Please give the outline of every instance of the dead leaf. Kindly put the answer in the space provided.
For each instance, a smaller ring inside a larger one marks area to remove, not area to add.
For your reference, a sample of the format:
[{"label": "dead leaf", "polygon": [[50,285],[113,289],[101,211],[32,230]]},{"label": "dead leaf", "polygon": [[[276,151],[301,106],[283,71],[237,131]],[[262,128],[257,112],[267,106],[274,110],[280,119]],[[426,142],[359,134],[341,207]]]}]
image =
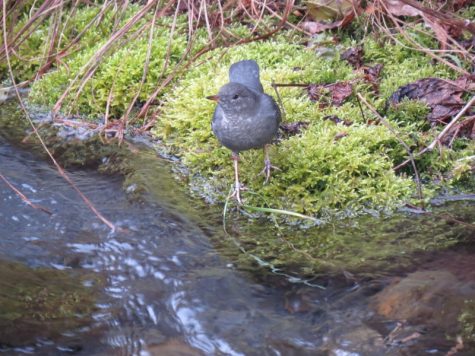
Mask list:
[{"label": "dead leaf", "polygon": [[335,141],[337,141],[347,136],[348,136],[348,132],[343,131],[338,133],[337,133],[334,138]]},{"label": "dead leaf", "polygon": [[420,10],[419,10],[414,7],[404,3],[399,0],[385,0],[384,2],[388,12],[395,16],[406,16],[411,17],[420,16],[424,13]]},{"label": "dead leaf", "polygon": [[307,0],[305,2],[307,6],[307,12],[313,20],[318,21],[330,21],[339,20],[343,18],[348,12],[352,11],[353,7],[353,0]]},{"label": "dead leaf", "polygon": [[307,128],[309,124],[309,122],[303,121],[299,121],[297,122],[287,123],[283,123],[279,126],[282,131],[288,136],[292,136],[301,133],[301,130]]},{"label": "dead leaf", "polygon": [[323,0],[313,0],[312,2],[308,1],[308,11],[310,15],[315,21],[305,21],[302,25],[302,29],[313,34],[336,28],[342,28],[349,24],[355,17],[355,9],[360,9],[359,3],[353,6],[353,1],[347,0],[329,0],[331,1]]},{"label": "dead leaf", "polygon": [[449,38],[459,38],[462,34],[464,29],[474,33],[475,29],[470,24],[470,20],[466,24],[458,19],[457,19],[447,11],[439,11],[425,7],[419,2],[411,0],[384,0],[383,2],[387,12],[396,17],[404,16],[409,17],[421,17],[427,27],[431,28],[439,42],[442,49],[446,49],[449,43]]},{"label": "dead leaf", "polygon": [[379,79],[381,72],[383,68],[383,64],[377,64],[372,67],[367,67],[363,68],[364,78],[364,79],[372,85],[373,89],[375,92],[379,92]]},{"label": "dead leaf", "polygon": [[330,115],[323,117],[323,120],[326,120],[334,122],[336,124],[342,124],[346,126],[350,126],[354,123],[352,121],[348,120],[344,120],[335,115]]},{"label": "dead leaf", "polygon": [[302,29],[305,31],[309,32],[310,34],[314,34],[322,32],[328,29],[331,29],[338,26],[334,26],[334,23],[326,24],[328,23],[322,23],[311,21],[305,21],[302,25]]},{"label": "dead leaf", "polygon": [[345,60],[352,66],[356,69],[359,69],[363,64],[363,56],[364,52],[362,47],[353,47],[355,48],[350,48],[341,54],[341,59]]},{"label": "dead leaf", "polygon": [[449,39],[449,33],[450,26],[446,25],[446,26],[442,25],[437,19],[429,15],[423,14],[422,13],[422,17],[426,25],[432,29],[436,37],[440,44],[440,48],[443,50],[447,49],[447,47]]},{"label": "dead leaf", "polygon": [[346,99],[352,94],[352,86],[350,82],[344,82],[346,81],[323,85],[311,84],[307,87],[307,89],[310,100],[319,102],[321,108],[327,107],[331,105],[341,106]]},{"label": "dead leaf", "polygon": [[441,143],[450,147],[452,144],[454,139],[458,137],[464,137],[475,141],[475,116],[470,116],[461,122],[453,126],[449,132],[445,135],[441,141]]},{"label": "dead leaf", "polygon": [[435,78],[425,78],[401,87],[389,97],[389,102],[394,105],[400,102],[405,98],[415,100],[419,100],[427,104],[432,110],[427,119],[433,123],[440,122],[446,122],[462,108],[465,104],[461,97],[464,92],[475,89],[475,76],[464,76],[454,81],[446,80]]}]

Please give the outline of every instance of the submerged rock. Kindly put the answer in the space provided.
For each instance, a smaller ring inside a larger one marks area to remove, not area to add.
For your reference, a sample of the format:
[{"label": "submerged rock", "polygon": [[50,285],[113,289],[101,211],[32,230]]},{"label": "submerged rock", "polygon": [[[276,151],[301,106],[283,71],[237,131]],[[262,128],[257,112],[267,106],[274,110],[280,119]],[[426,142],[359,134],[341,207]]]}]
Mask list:
[{"label": "submerged rock", "polygon": [[91,315],[95,308],[95,293],[93,289],[84,287],[81,278],[69,272],[43,268],[36,269],[30,268],[20,263],[0,260],[0,348],[5,348],[30,345],[36,343],[39,338],[50,339],[59,336],[66,331],[72,330],[91,323]]},{"label": "submerged rock", "polygon": [[475,298],[475,281],[464,282],[460,281],[457,277],[448,271],[442,270],[433,270],[431,271],[420,271],[409,274],[407,277],[395,280],[392,284],[375,296],[377,312],[385,317],[393,319],[406,320],[416,323],[422,323],[434,326],[442,324],[453,324],[455,327],[457,323],[457,318],[460,313],[464,300],[468,298]]}]

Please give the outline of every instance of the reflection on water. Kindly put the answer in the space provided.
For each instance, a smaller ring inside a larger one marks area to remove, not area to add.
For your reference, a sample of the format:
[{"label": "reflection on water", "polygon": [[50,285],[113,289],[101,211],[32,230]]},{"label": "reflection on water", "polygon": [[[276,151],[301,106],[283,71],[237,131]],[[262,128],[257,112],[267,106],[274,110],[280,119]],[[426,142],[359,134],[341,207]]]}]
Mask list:
[{"label": "reflection on water", "polygon": [[[0,352],[10,353],[110,355],[313,355],[318,354],[341,355],[364,355],[399,354],[398,348],[388,349],[383,339],[396,325],[391,321],[373,321],[380,326],[375,327],[366,322],[374,317],[374,312],[368,306],[368,299],[382,288],[386,281],[372,281],[361,286],[350,279],[331,279],[326,282],[326,290],[293,284],[276,276],[265,283],[259,283],[249,273],[237,270],[232,263],[218,255],[205,232],[190,220],[170,208],[168,203],[130,203],[123,192],[120,180],[85,171],[70,172],[73,180],[105,216],[120,228],[112,233],[99,221],[51,166],[4,142],[0,142],[0,171],[33,202],[46,207],[53,212],[51,216],[27,206],[5,185],[0,183],[0,259],[21,262],[31,267],[45,267],[78,273],[92,273],[104,281],[89,324],[62,330],[59,336],[52,333],[19,341],[15,345],[9,340],[0,340]],[[88,288],[98,287],[98,278],[85,278],[82,283]],[[48,328],[55,329],[53,320]]]}]

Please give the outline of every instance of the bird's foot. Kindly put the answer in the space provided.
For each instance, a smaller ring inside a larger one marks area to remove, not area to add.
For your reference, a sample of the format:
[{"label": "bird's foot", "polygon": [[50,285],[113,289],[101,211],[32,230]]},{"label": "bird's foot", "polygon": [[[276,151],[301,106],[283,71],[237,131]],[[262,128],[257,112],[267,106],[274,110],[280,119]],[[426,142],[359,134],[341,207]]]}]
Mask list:
[{"label": "bird's foot", "polygon": [[272,165],[269,159],[265,159],[264,162],[265,164],[263,170],[258,174],[261,175],[265,175],[266,179],[265,180],[265,184],[267,184],[270,178],[272,169],[280,171],[282,170],[278,167]]},{"label": "bird's foot", "polygon": [[235,198],[239,205],[242,205],[242,200],[240,194],[241,191],[246,191],[248,190],[244,185],[240,184],[236,185],[234,185],[234,187],[233,192],[228,196],[228,200],[230,198]]}]

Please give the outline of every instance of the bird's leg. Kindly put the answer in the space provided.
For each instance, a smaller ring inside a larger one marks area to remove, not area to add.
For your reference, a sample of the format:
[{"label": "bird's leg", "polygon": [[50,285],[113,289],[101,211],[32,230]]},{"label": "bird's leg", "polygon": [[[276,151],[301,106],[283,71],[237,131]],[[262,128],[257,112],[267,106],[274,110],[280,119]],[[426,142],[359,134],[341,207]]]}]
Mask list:
[{"label": "bird's leg", "polygon": [[239,154],[235,152],[232,152],[232,158],[234,167],[235,181],[235,185],[234,190],[230,197],[235,197],[237,201],[242,206],[242,202],[240,196],[240,191],[243,190],[239,181],[238,164],[239,158]]},{"label": "bird's leg", "polygon": [[281,169],[277,167],[272,165],[269,157],[269,153],[268,150],[270,145],[266,144],[264,147],[264,167],[262,171],[261,171],[259,175],[265,175],[266,179],[265,178],[265,183],[268,183],[269,180],[271,175],[271,169],[279,170],[280,171]]}]

